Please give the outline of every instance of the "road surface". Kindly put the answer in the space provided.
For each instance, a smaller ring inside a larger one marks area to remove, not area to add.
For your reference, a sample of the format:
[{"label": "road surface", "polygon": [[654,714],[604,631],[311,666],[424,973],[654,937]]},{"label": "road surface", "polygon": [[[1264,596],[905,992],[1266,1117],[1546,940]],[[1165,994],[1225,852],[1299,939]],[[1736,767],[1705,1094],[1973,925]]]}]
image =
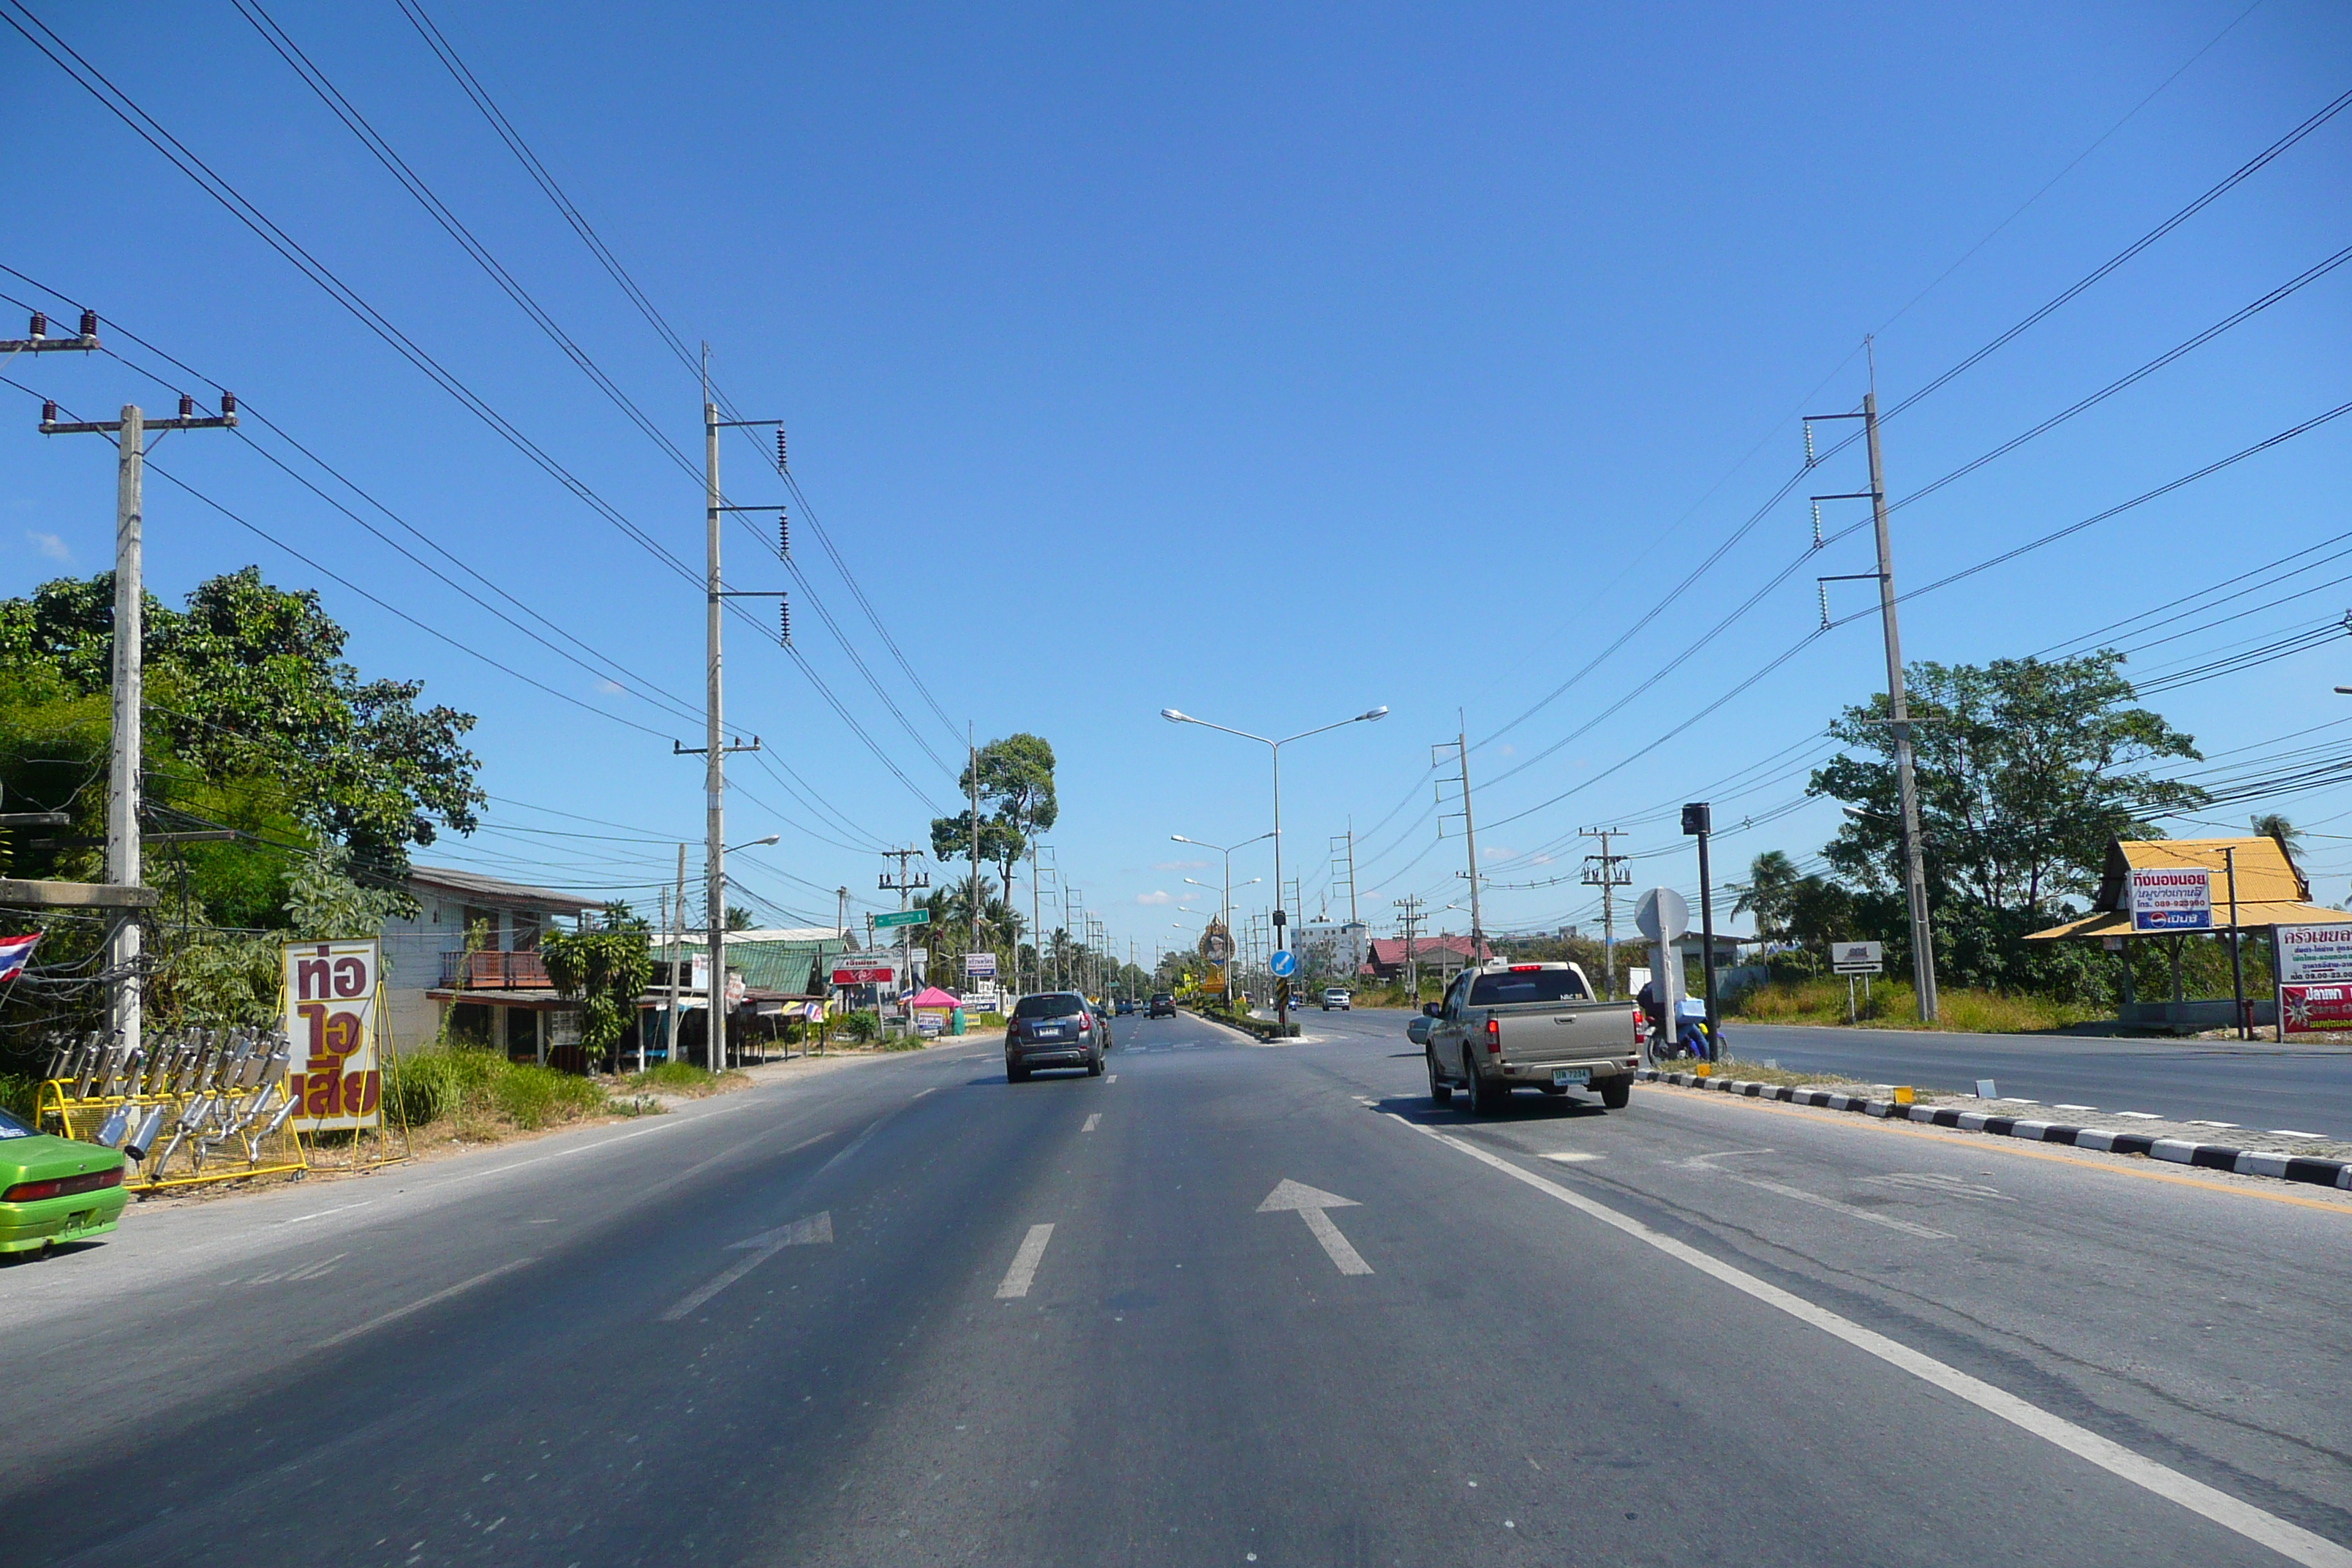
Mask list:
[{"label": "road surface", "polygon": [[1966,1092],[1980,1079],[1993,1079],[2001,1095],[2096,1109],[2102,1112],[2141,1111],[2177,1121],[2218,1121],[2255,1132],[2282,1129],[2352,1141],[2352,1051],[2339,1047],[2056,1036],[2001,1036],[1745,1024],[1733,1019],[1725,1030],[1735,1058],[1774,1060],[1788,1068],[1849,1075],[1864,1082],[1898,1082]]},{"label": "road surface", "polygon": [[862,1061],[640,1120],[363,1179],[130,1216],[117,1240],[0,1273],[0,1426],[8,1560],[46,1564],[1093,1564],[2317,1563],[2352,1563],[2352,1406],[2340,1308],[2352,1286],[2352,1206],[2330,1195],[1645,1086],[1626,1112],[1528,1096],[1496,1119],[1431,1110],[1398,1014],[1309,1016],[1314,1042],[1265,1049],[1200,1020],[1121,1020],[1109,1076],[1005,1083],[994,1040]]}]

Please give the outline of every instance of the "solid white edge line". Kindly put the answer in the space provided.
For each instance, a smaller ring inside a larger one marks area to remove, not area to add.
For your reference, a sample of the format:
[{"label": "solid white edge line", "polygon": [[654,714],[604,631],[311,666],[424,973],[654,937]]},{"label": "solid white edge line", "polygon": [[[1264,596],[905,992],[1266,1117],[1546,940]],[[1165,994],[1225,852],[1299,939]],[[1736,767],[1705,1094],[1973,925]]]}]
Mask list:
[{"label": "solid white edge line", "polygon": [[1051,1223],[1032,1225],[1022,1242],[1011,1265],[995,1292],[996,1298],[1002,1300],[1025,1297],[1029,1292],[1055,1227]]},{"label": "solid white edge line", "polygon": [[418,1300],[343,1331],[316,1344],[313,1349],[327,1349],[344,1342],[456,1296],[498,1277],[529,1265],[537,1260],[531,1257],[515,1259],[486,1272],[433,1293]]},{"label": "solid white edge line", "polygon": [[1697,1250],[1633,1218],[1459,1140],[1390,1114],[1399,1124],[1448,1145],[1747,1294],[2060,1447],[2308,1568],[2352,1568],[2352,1551],[2155,1461]]}]

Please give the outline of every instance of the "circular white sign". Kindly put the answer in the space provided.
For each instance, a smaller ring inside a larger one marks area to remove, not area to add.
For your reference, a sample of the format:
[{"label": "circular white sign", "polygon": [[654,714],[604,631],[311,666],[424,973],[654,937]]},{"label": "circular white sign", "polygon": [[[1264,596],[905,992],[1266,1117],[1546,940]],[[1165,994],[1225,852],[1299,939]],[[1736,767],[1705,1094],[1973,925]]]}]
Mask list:
[{"label": "circular white sign", "polygon": [[1643,936],[1654,942],[1674,942],[1689,931],[1689,913],[1686,900],[1672,888],[1659,887],[1643,893],[1638,902],[1635,917],[1636,927]]}]

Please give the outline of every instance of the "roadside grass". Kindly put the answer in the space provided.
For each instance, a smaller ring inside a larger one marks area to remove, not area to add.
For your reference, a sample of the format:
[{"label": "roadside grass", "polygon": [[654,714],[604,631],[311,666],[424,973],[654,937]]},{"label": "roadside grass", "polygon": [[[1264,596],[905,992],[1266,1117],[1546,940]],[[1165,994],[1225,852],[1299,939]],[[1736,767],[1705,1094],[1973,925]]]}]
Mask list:
[{"label": "roadside grass", "polygon": [[730,1080],[737,1082],[748,1081],[743,1073],[732,1071],[720,1075],[688,1062],[664,1062],[618,1079],[620,1089],[639,1093],[658,1092],[698,1099],[718,1091]]},{"label": "roadside grass", "polygon": [[415,1131],[448,1121],[466,1142],[490,1142],[511,1131],[531,1131],[599,1113],[606,1109],[607,1091],[593,1080],[533,1064],[511,1062],[496,1051],[464,1046],[444,1046],[400,1058],[394,1091],[396,1115]]},{"label": "roadside grass", "polygon": [[[1937,1030],[1996,1034],[2045,1031],[2105,1017],[2106,1014],[2096,1008],[2044,998],[1957,988],[1939,989]],[[1729,1016],[1755,1023],[1845,1026],[1848,992],[1843,980],[1824,978],[1808,981],[1772,983],[1743,993],[1729,1010]],[[1874,982],[1868,1005],[1858,1003],[1855,1027],[1920,1030],[1913,988],[1906,981],[1883,979]]]},{"label": "roadside grass", "polygon": [[[1848,1075],[1801,1071],[1764,1065],[1761,1061],[1734,1056],[1714,1065],[1709,1076],[1796,1088],[1819,1088],[1858,1082]],[[1677,1061],[1658,1064],[1661,1070],[1692,1072],[1704,1064]]]}]

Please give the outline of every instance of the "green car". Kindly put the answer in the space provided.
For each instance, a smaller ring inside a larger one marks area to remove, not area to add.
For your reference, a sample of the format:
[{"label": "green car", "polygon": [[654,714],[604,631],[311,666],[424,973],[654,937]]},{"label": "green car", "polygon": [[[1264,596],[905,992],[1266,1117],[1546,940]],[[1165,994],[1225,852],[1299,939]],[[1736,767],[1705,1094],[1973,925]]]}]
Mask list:
[{"label": "green car", "polygon": [[42,1250],[57,1243],[88,1239],[114,1230],[128,1200],[123,1184],[127,1163],[122,1153],[101,1145],[45,1135],[7,1111],[0,1110],[0,1253]]}]

